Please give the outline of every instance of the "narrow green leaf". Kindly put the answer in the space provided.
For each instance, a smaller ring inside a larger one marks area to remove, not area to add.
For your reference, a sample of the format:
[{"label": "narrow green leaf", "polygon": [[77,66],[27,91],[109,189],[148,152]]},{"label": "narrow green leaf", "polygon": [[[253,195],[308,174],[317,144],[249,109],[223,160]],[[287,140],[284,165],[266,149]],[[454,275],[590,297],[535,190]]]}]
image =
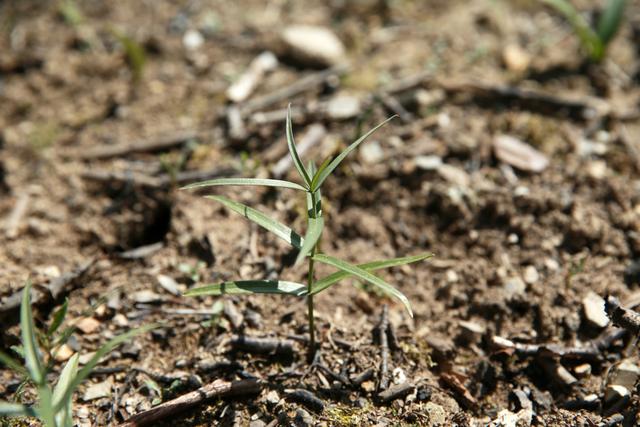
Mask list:
[{"label": "narrow green leaf", "polygon": [[18,416],[35,416],[35,411],[30,407],[25,405],[6,402],[0,400],[0,417],[5,416],[13,417]]},{"label": "narrow green leaf", "polygon": [[68,299],[65,299],[63,305],[54,313],[52,322],[47,331],[47,335],[50,337],[56,332],[63,322],[67,312],[68,306]]},{"label": "narrow green leaf", "polygon": [[308,220],[308,225],[306,233],[304,239],[304,243],[295,261],[295,265],[297,265],[305,259],[312,251],[320,239],[324,226],[324,220],[322,216],[318,216],[317,218],[310,217]]},{"label": "narrow green leaf", "polygon": [[238,202],[233,201],[223,196],[204,196],[207,198],[220,202],[226,207],[240,214],[279,237],[294,247],[300,249],[303,244],[303,240],[301,236],[285,225],[271,218],[265,214],[257,210]]},{"label": "narrow green leaf", "polygon": [[56,411],[53,406],[52,394],[51,390],[47,384],[38,387],[38,393],[39,401],[38,405],[36,409],[37,416],[43,423],[44,427],[56,427],[55,416]]},{"label": "narrow green leaf", "polygon": [[54,402],[55,412],[61,410],[70,398],[77,387],[83,380],[87,378],[93,369],[105,355],[109,354],[112,351],[118,346],[136,336],[147,332],[160,326],[156,324],[149,324],[129,331],[113,338],[97,350],[92,357],[70,382],[62,396]]},{"label": "narrow green leaf", "polygon": [[306,286],[296,282],[273,280],[240,280],[238,281],[229,281],[217,284],[208,285],[192,289],[188,291],[183,295],[188,296],[220,295],[231,294],[285,294],[299,296],[305,295],[307,291]]},{"label": "narrow green leaf", "polygon": [[292,129],[291,110],[291,103],[288,106],[286,121],[286,137],[289,150],[291,156],[294,164],[300,175],[303,179],[307,188],[311,185],[311,180],[308,173],[303,164],[298,153],[296,148]]},{"label": "narrow green leaf", "polygon": [[306,191],[306,188],[298,184],[289,181],[273,179],[243,178],[217,178],[219,179],[214,179],[190,184],[180,189],[190,189],[213,186],[264,186],[284,188]]},{"label": "narrow green leaf", "polygon": [[604,10],[598,22],[597,29],[597,33],[602,43],[606,46],[614,37],[620,27],[623,17],[626,4],[626,0],[609,0],[606,5]]},{"label": "narrow green leaf", "polygon": [[78,369],[79,359],[79,355],[80,354],[76,353],[68,360],[66,364],[61,373],[57,383],[53,391],[53,401],[57,402],[65,395],[67,390],[76,374]]},{"label": "narrow green leaf", "polygon": [[598,35],[590,26],[586,20],[574,6],[568,0],[542,0],[543,2],[552,7],[558,12],[564,16],[570,24],[586,50],[593,59],[597,59],[603,51],[602,41]]},{"label": "narrow green leaf", "polygon": [[17,361],[13,358],[4,352],[0,351],[0,363],[4,365],[15,372],[26,376],[27,372],[23,366]]},{"label": "narrow green leaf", "polygon": [[26,366],[30,374],[31,378],[36,385],[42,385],[45,381],[45,373],[38,352],[38,347],[36,339],[36,333],[33,321],[33,316],[31,306],[30,297],[31,283],[27,282],[23,292],[20,314],[20,321],[22,341]]},{"label": "narrow green leaf", "polygon": [[[412,263],[424,260],[431,258],[434,254],[428,253],[418,255],[396,258],[385,260],[381,260],[357,265],[358,267],[369,272],[385,268],[389,268]],[[353,276],[352,274],[344,271],[338,271],[315,282],[309,295],[314,295],[320,292],[334,284],[346,278]]]},{"label": "narrow green leaf", "polygon": [[314,176],[310,186],[311,191],[315,191],[320,188],[326,179],[337,167],[344,159],[349,154],[354,150],[372,134],[397,116],[394,115],[376,126],[350,145],[332,161],[327,165],[323,167],[321,166],[317,173]]},{"label": "narrow green leaf", "polygon": [[409,302],[406,296],[380,278],[355,265],[351,264],[347,262],[325,254],[317,254],[313,256],[313,260],[330,265],[344,271],[376,286],[385,293],[399,300],[405,307],[412,318],[414,316]]},{"label": "narrow green leaf", "polygon": [[[66,392],[69,387],[78,370],[79,358],[79,354],[75,353],[68,361],[61,373],[57,383],[53,391],[53,402],[57,402],[64,396],[68,394]],[[72,393],[70,393],[67,401],[63,403],[63,409],[59,410],[55,415],[57,426],[69,426],[72,419]]]}]

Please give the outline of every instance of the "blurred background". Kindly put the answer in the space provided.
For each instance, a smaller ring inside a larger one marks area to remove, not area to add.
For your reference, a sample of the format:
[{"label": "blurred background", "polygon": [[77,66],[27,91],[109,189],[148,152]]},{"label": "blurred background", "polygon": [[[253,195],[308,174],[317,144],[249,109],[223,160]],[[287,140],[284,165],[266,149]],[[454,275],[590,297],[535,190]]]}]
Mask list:
[{"label": "blurred background", "polygon": [[[392,114],[399,116],[351,155],[326,185],[328,225],[323,250],[356,262],[429,251],[438,257],[414,268],[403,268],[386,275],[407,294],[417,315],[412,320],[396,305],[361,284],[338,286],[318,297],[319,327],[362,346],[358,366],[376,366],[377,348],[369,339],[384,303],[392,304],[389,317],[398,328],[405,353],[394,362],[414,384],[431,388],[447,422],[460,411],[488,421],[507,406],[511,390],[525,386],[543,393],[529,395],[545,421],[573,419],[556,408],[572,397],[596,392],[607,384],[608,361],[594,365],[593,376],[578,387],[528,359],[511,365],[492,359],[491,336],[503,336],[531,343],[586,341],[607,330],[598,317],[605,295],[614,294],[634,306],[640,277],[640,3],[632,1],[459,0],[193,1],[3,0],[0,9],[0,296],[18,291],[28,276],[41,286],[90,262],[85,278],[70,296],[77,312],[109,291],[121,298],[100,315],[103,321],[140,309],[151,301],[179,307],[186,303],[176,295],[194,285],[232,278],[272,277],[299,278],[301,271],[287,269],[295,258],[282,244],[210,202],[176,188],[192,182],[220,176],[252,176],[297,179],[287,158],[284,130],[286,107],[291,102],[297,142],[304,158],[322,161]],[[257,313],[259,321],[247,327],[250,333],[302,333],[304,302],[282,304],[278,297],[252,297],[229,300],[248,318]],[[298,215],[305,203],[286,192],[224,190],[236,199],[271,212],[300,231],[306,226]],[[183,351],[221,353],[195,319],[175,319],[172,330],[192,326],[187,335],[152,347],[156,358],[172,365]],[[382,407],[371,413],[401,422],[423,422],[424,403],[416,399],[399,408]],[[238,332],[229,322],[214,326],[219,337]],[[188,300],[189,308],[210,307],[214,300]],[[339,371],[340,362],[329,356],[328,365]],[[611,352],[614,360],[622,358],[621,345]],[[594,409],[592,421],[609,414]]]}]

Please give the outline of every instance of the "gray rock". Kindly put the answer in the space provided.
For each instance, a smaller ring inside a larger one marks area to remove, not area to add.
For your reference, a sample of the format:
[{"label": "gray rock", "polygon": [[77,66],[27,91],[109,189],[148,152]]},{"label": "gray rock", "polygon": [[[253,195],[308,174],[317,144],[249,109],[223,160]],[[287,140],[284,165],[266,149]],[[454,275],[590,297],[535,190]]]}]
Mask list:
[{"label": "gray rock", "polygon": [[447,425],[447,417],[445,409],[440,405],[436,404],[432,402],[427,402],[425,406],[425,412],[428,417],[428,426],[443,426]]},{"label": "gray rock", "polygon": [[109,380],[107,380],[102,382],[90,385],[86,390],[83,396],[83,401],[89,401],[105,397],[109,397],[111,394],[112,382]]},{"label": "gray rock", "polygon": [[640,367],[628,359],[623,361],[614,368],[611,374],[609,382],[610,385],[617,385],[622,386],[631,391],[635,389],[635,385],[640,377]]},{"label": "gray rock", "polygon": [[510,277],[505,280],[503,287],[504,294],[506,299],[510,300],[515,298],[524,296],[526,292],[526,285],[523,280],[518,277]]},{"label": "gray rock", "polygon": [[310,413],[301,408],[297,408],[294,420],[294,425],[297,427],[310,427],[314,425],[314,420]]}]

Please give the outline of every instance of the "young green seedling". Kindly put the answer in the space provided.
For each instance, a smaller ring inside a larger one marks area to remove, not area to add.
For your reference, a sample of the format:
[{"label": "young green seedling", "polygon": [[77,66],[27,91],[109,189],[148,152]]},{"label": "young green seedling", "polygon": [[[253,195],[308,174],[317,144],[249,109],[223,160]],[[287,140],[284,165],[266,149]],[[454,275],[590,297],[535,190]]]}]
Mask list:
[{"label": "young green seedling", "polygon": [[[305,167],[296,149],[292,128],[290,105],[286,120],[286,139],[293,164],[302,179],[302,184],[282,180],[241,178],[221,178],[192,184],[183,188],[188,189],[215,186],[246,185],[268,186],[297,190],[305,193],[306,197],[307,228],[304,238],[287,226],[255,209],[222,196],[205,196],[220,203],[229,209],[240,214],[279,237],[290,245],[299,250],[295,264],[297,265],[307,259],[308,263],[306,284],[280,280],[243,280],[231,281],[194,288],[184,294],[188,296],[235,294],[281,294],[307,298],[308,318],[310,340],[309,355],[313,356],[316,346],[314,320],[314,295],[326,289],[345,278],[354,277],[369,283],[384,293],[400,301],[412,317],[413,315],[409,301],[402,293],[376,275],[372,271],[420,261],[429,258],[432,254],[423,254],[355,265],[318,251],[324,226],[322,204],[321,187],[325,181],[344,159],[374,132],[394,117],[388,119],[371,130],[350,145],[334,159],[328,158],[316,170],[315,163],[311,162]],[[314,267],[317,262],[335,267],[338,271],[319,280],[315,280]]]},{"label": "young green seedling", "polygon": [[[25,362],[24,367],[12,357],[0,351],[0,363],[20,374],[30,382],[36,389],[40,401],[33,405],[28,405],[0,401],[0,418],[5,416],[14,417],[26,416],[37,417],[45,427],[69,427],[73,425],[72,414],[72,403],[73,393],[81,382],[86,378],[101,359],[119,345],[137,335],[155,328],[154,324],[135,329],[114,338],[98,349],[88,362],[79,370],[79,354],[75,354],[70,358],[61,372],[56,384],[53,388],[47,381],[49,367],[44,364],[41,355],[42,351],[38,343],[38,335],[34,324],[30,298],[31,283],[27,283],[23,291],[20,313],[21,345],[21,352]],[[66,302],[56,314],[46,335],[52,335],[61,324],[65,316],[67,307]]]},{"label": "young green seedling", "polygon": [[590,26],[588,22],[572,4],[569,0],[541,0],[545,3],[549,5],[565,17],[572,27],[589,57],[594,62],[600,62],[604,58],[606,51],[608,45],[614,37],[620,27],[623,17],[626,4],[626,0],[608,0],[608,1],[595,27]]}]

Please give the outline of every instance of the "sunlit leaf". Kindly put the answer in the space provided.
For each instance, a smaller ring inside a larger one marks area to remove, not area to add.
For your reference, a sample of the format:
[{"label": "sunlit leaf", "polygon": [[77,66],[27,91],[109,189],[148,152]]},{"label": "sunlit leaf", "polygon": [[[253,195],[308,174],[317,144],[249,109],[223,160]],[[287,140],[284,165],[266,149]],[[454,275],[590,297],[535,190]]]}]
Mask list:
[{"label": "sunlit leaf", "polygon": [[549,5],[565,17],[572,27],[574,31],[580,40],[583,46],[588,52],[593,59],[598,59],[601,57],[604,50],[602,42],[599,36],[595,33],[586,20],[574,6],[568,0],[541,0],[545,3]]},{"label": "sunlit leaf", "polygon": [[182,187],[182,189],[190,189],[213,186],[263,186],[285,188],[306,191],[306,188],[298,184],[289,181],[273,179],[243,178],[219,178],[195,183]]},{"label": "sunlit leaf", "polygon": [[190,296],[216,295],[235,294],[283,294],[299,296],[305,295],[307,291],[306,286],[296,282],[273,280],[240,280],[236,281],[229,281],[217,284],[203,286],[189,290],[183,295]]},{"label": "sunlit leaf", "polygon": [[324,220],[322,216],[320,216],[317,218],[309,217],[308,222],[307,231],[304,238],[304,243],[296,259],[295,264],[299,264],[306,257],[310,254],[318,242],[322,234],[324,226]]},{"label": "sunlit leaf", "polygon": [[303,240],[301,236],[285,225],[275,220],[263,213],[255,209],[238,202],[233,201],[223,196],[204,196],[207,198],[220,202],[226,207],[240,214],[279,237],[294,247],[300,249],[303,244]]},{"label": "sunlit leaf", "polygon": [[372,134],[380,128],[396,117],[397,116],[392,116],[369,131],[350,145],[334,159],[324,167],[324,163],[314,176],[310,185],[311,191],[315,191],[320,188],[328,176],[335,170],[348,154],[349,154],[354,150]]},{"label": "sunlit leaf", "polygon": [[[67,390],[70,386],[73,379],[77,373],[79,361],[79,354],[75,353],[68,361],[62,371],[53,392],[53,402],[57,402],[65,395]],[[58,426],[62,426],[69,425],[72,417],[72,392],[63,407],[64,408],[57,412],[55,416]]]},{"label": "sunlit leaf", "polygon": [[24,367],[17,361],[10,356],[1,351],[0,352],[0,363],[4,365],[10,369],[22,375],[26,375],[27,373]]},{"label": "sunlit leaf", "polygon": [[[370,272],[376,270],[404,265],[425,260],[434,256],[430,253],[426,253],[418,255],[396,258],[371,262],[357,265],[357,267]],[[315,282],[312,287],[312,291],[308,294],[313,295],[318,293],[338,282],[354,275],[345,271],[338,271]]]},{"label": "sunlit leaf", "polygon": [[56,411],[53,406],[52,394],[51,390],[47,384],[38,387],[38,392],[39,402],[36,408],[37,417],[43,422],[44,426],[49,427],[56,426],[55,417],[55,413]]},{"label": "sunlit leaf", "polygon": [[291,112],[291,105],[289,104],[287,112],[286,121],[286,137],[289,150],[291,156],[294,164],[300,175],[303,179],[308,188],[311,184],[311,179],[301,160],[296,148],[293,133],[292,127]]},{"label": "sunlit leaf", "polygon": [[614,37],[620,27],[623,18],[626,5],[626,0],[609,0],[606,5],[598,22],[597,29],[597,34],[604,45],[607,45]]},{"label": "sunlit leaf", "polygon": [[24,351],[25,363],[32,379],[36,385],[42,385],[45,381],[45,373],[38,351],[35,328],[33,322],[33,316],[31,306],[30,297],[31,283],[27,282],[23,292],[20,314],[20,320],[22,343]]},{"label": "sunlit leaf", "polygon": [[377,287],[386,294],[398,299],[405,307],[412,318],[414,316],[409,302],[406,296],[380,278],[355,265],[331,256],[324,254],[317,254],[313,256],[313,260],[330,265],[344,271],[357,277]]},{"label": "sunlit leaf", "polygon": [[6,402],[0,401],[0,416],[35,416],[35,411],[30,407],[25,405]]},{"label": "sunlit leaf", "polygon": [[47,331],[47,335],[50,336],[54,334],[58,329],[61,325],[66,315],[68,307],[68,299],[65,299],[63,305],[54,313],[52,322]]}]

